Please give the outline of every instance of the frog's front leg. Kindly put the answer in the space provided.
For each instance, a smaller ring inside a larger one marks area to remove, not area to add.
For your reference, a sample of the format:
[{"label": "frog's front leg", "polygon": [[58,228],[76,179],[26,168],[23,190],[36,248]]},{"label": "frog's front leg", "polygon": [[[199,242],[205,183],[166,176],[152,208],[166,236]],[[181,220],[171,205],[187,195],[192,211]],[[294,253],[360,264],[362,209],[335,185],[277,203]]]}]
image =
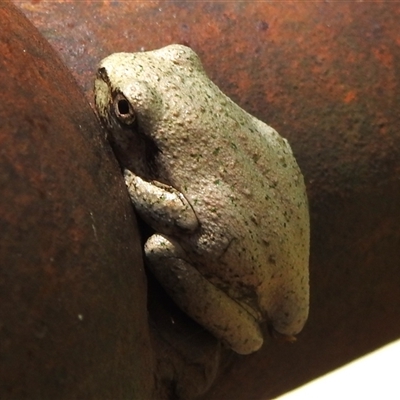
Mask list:
[{"label": "frog's front leg", "polygon": [[136,210],[145,221],[154,229],[165,233],[174,231],[177,229],[187,231],[193,231],[198,227],[199,222],[191,205],[181,192],[170,186],[157,181],[147,182],[126,168],[124,174],[125,181],[132,202]]},{"label": "frog's front leg", "polygon": [[162,235],[155,234],[148,239],[145,245],[145,253],[148,266],[158,280],[180,308],[192,318],[219,339],[225,342],[236,352],[240,354],[249,354],[259,349],[263,342],[263,337],[256,319],[236,302],[202,276],[195,267],[191,265],[183,248],[176,242]]}]

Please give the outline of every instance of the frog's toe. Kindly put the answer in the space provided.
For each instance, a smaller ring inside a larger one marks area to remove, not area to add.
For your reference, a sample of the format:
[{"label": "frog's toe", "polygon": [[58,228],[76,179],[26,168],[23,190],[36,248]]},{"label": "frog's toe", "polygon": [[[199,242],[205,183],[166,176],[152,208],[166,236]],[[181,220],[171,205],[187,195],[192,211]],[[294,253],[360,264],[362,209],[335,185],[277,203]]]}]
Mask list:
[{"label": "frog's toe", "polygon": [[308,317],[308,313],[309,309],[308,304],[308,293],[303,296],[287,296],[284,301],[277,304],[270,311],[268,316],[273,329],[279,333],[286,336],[293,336],[298,334],[303,328]]}]

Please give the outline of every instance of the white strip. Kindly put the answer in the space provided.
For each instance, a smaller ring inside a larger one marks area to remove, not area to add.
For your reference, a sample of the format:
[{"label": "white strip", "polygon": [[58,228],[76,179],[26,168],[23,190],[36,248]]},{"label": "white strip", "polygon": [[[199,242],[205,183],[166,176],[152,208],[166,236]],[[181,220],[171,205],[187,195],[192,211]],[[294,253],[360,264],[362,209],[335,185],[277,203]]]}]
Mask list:
[{"label": "white strip", "polygon": [[321,399],[326,400],[341,399],[348,400],[369,399],[400,400],[400,339],[352,362],[305,385],[278,398],[278,400],[308,400]]}]

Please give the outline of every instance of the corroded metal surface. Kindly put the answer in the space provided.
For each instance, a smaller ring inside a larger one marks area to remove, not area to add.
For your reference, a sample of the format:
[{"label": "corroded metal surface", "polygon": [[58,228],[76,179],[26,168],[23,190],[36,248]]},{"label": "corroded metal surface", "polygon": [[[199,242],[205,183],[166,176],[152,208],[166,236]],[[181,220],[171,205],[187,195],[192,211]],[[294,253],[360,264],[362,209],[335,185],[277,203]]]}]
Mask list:
[{"label": "corroded metal surface", "polygon": [[132,245],[137,239],[134,216],[116,163],[99,130],[97,120],[70,74],[47,43],[25,17],[10,4],[3,1],[0,10],[0,71],[1,91],[0,114],[0,300],[0,399],[60,399],[83,398],[87,399],[146,398],[152,385],[152,370],[149,347],[146,308],[146,285],[143,275],[140,248]]},{"label": "corroded metal surface", "polygon": [[261,399],[276,395],[325,372],[378,346],[400,336],[399,260],[400,256],[400,188],[399,75],[395,68],[400,58],[400,43],[398,37],[399,3],[339,3],[193,2],[104,2],[47,3],[22,3],[18,4],[61,55],[90,99],[93,72],[97,61],[112,52],[157,48],[172,43],[188,44],[199,54],[210,77],[241,106],[275,128],[290,141],[306,179],[309,195],[312,221],[311,276],[311,307],[309,321],[295,346],[284,346],[268,340],[263,350],[250,357],[234,359],[229,369],[222,374],[207,399]]}]

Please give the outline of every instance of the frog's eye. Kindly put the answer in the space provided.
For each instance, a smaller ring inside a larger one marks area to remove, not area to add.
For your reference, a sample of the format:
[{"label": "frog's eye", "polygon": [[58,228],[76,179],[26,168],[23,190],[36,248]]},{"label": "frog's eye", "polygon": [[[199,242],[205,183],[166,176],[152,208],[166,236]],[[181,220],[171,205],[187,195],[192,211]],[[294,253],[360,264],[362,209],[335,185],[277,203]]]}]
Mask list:
[{"label": "frog's eye", "polygon": [[121,94],[117,94],[115,98],[114,97],[114,102],[113,104],[115,116],[117,117],[120,122],[126,125],[132,125],[135,120],[135,113],[131,105],[127,99]]}]

